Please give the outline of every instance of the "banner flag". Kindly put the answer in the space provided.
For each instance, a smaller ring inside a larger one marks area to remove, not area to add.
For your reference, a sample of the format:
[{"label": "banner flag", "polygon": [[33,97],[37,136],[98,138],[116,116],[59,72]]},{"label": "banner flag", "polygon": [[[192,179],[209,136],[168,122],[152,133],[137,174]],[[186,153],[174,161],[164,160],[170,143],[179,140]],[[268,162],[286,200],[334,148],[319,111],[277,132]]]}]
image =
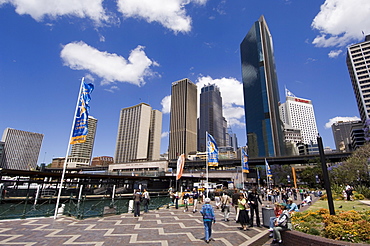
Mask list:
[{"label": "banner flag", "polygon": [[249,158],[247,154],[244,149],[241,149],[242,159],[242,169],[243,173],[249,173]]},{"label": "banner flag", "polygon": [[218,166],[218,151],[217,144],[215,140],[212,135],[211,135],[207,133],[207,154],[208,166]]},{"label": "banner flag", "polygon": [[181,154],[178,159],[177,162],[177,169],[176,180],[179,180],[180,179],[182,175],[185,162],[185,158],[184,154]]},{"label": "banner flag", "polygon": [[266,174],[268,178],[271,178],[272,176],[271,170],[268,163],[266,159],[265,158],[266,170]]},{"label": "banner flag", "polygon": [[71,138],[70,144],[83,143],[87,140],[86,139],[88,132],[88,125],[89,105],[88,105],[91,99],[90,95],[94,88],[94,84],[86,84],[84,81],[82,84],[78,106],[75,117],[74,121],[72,137]]},{"label": "banner flag", "polygon": [[257,169],[257,178],[259,182],[260,180],[260,174],[258,168]]}]

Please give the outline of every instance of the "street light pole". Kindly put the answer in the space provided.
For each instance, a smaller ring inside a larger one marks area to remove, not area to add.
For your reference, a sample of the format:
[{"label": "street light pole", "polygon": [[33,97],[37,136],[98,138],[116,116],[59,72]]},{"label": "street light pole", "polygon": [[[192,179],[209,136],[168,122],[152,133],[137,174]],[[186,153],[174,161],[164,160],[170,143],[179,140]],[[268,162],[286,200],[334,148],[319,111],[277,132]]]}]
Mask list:
[{"label": "street light pole", "polygon": [[335,213],[332,195],[330,181],[327,168],[325,156],[323,146],[322,139],[320,135],[318,135],[317,138],[318,145],[320,156],[321,163],[323,175],[324,183],[326,191],[328,202],[328,204],[330,215],[335,215]]}]

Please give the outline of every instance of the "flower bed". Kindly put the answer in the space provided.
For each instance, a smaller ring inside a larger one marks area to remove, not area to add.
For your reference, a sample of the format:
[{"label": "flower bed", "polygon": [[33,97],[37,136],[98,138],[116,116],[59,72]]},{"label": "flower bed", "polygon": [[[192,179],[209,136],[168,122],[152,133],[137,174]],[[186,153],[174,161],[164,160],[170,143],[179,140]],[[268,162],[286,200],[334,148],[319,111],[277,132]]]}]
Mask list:
[{"label": "flower bed", "polygon": [[336,215],[330,215],[328,209],[320,209],[315,211],[306,211],[293,214],[292,218],[293,228],[298,231],[313,235],[321,236],[326,238],[345,241],[355,243],[370,243],[370,211],[359,212],[355,211],[336,211]]}]

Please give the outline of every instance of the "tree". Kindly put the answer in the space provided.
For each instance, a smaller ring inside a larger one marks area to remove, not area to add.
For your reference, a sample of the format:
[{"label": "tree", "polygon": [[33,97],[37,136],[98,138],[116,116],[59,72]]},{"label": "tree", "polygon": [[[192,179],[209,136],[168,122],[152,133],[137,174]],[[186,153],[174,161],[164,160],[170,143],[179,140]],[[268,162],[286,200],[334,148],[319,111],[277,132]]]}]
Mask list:
[{"label": "tree", "polygon": [[330,175],[331,180],[333,184],[343,185],[344,184],[352,184],[352,185],[365,183],[369,183],[369,171],[368,167],[370,160],[370,143],[368,143],[354,151],[352,155],[344,161],[338,164],[332,166],[328,168]]}]

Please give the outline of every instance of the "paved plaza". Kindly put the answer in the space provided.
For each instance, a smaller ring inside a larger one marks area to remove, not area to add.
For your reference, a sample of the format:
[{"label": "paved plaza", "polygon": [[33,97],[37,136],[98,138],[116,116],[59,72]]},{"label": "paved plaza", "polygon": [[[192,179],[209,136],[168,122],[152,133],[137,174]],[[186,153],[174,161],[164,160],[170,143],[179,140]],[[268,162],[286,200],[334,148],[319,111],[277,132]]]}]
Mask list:
[{"label": "paved plaza", "polygon": [[[199,212],[194,213],[190,211],[186,212],[181,208],[177,209],[172,207],[156,210],[152,210],[148,213],[143,214],[139,217],[134,217],[132,213],[80,220],[75,219],[71,217],[61,216],[54,220],[52,217],[48,218],[39,218],[19,220],[12,220],[0,221],[0,245],[24,245],[28,246],[35,245],[102,245],[106,246],[121,245],[156,245],[160,246],[171,245],[206,245],[203,239],[204,233],[202,217]],[[270,245],[271,240],[267,237],[269,233],[266,227],[255,227],[251,228],[247,231],[240,230],[240,225],[235,222],[235,213],[230,213],[230,221],[226,222],[222,221],[223,215],[220,210],[215,209],[216,217],[216,222],[213,226],[213,231],[211,245]],[[202,208],[200,203],[198,209]]]}]

